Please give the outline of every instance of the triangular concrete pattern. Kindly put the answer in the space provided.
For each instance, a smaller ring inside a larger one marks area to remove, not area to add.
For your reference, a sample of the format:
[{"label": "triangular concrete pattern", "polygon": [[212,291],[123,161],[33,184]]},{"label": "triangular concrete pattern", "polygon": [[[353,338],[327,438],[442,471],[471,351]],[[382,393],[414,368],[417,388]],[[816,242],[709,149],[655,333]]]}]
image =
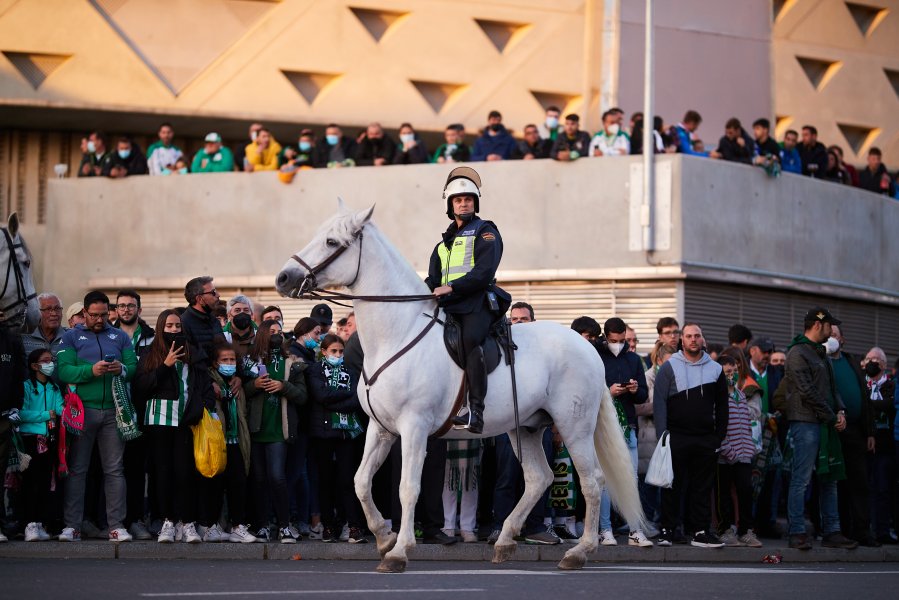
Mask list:
[{"label": "triangular concrete pattern", "polygon": [[887,14],[888,10],[882,7],[860,4],[849,2],[845,2],[847,8],[863,36],[868,36],[872,33]]},{"label": "triangular concrete pattern", "polygon": [[50,75],[70,57],[69,55],[64,55],[33,53],[10,52],[4,51],[3,53],[6,57],[26,80],[30,83],[36,91]]},{"label": "triangular concrete pattern", "polygon": [[489,20],[475,19],[476,22],[497,50],[502,53],[508,48],[510,43],[515,35],[529,27],[527,24]]},{"label": "triangular concrete pattern", "polygon": [[340,74],[305,72],[282,70],[283,74],[293,86],[303,97],[309,105],[312,105],[316,99],[325,88],[341,76]]},{"label": "triangular concrete pattern", "polygon": [[349,7],[351,11],[354,15],[366,29],[376,42],[380,42],[386,33],[399,21],[409,13],[393,11],[379,10],[365,8]]},{"label": "triangular concrete pattern", "polygon": [[431,107],[435,114],[439,114],[449,101],[458,95],[467,86],[464,84],[459,84],[439,82],[434,82],[410,80],[416,89]]},{"label": "triangular concrete pattern", "polygon": [[865,147],[879,135],[879,129],[862,126],[837,123],[838,127],[849,145],[857,155],[861,153]]},{"label": "triangular concrete pattern", "polygon": [[[177,96],[199,75],[274,7],[279,3],[269,0],[192,0],[188,3],[177,0],[88,0],[92,5],[173,95]],[[177,60],[172,55],[173,47],[177,47]],[[214,20],[207,15],[216,15]]]},{"label": "triangular concrete pattern", "polygon": [[796,58],[803,70],[805,74],[816,90],[821,91],[833,77],[842,65],[842,61],[831,61],[813,58],[796,56]]},{"label": "triangular concrete pattern", "polygon": [[566,111],[566,107],[581,100],[581,96],[574,94],[568,94],[557,92],[540,91],[530,90],[530,92],[544,110],[545,111],[552,106],[558,107],[563,112],[563,116]]}]

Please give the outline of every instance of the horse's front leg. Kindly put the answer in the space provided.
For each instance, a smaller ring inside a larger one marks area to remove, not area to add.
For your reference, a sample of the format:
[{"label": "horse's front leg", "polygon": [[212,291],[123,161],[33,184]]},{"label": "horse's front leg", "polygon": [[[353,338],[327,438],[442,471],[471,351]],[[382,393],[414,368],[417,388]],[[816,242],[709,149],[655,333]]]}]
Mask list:
[{"label": "horse's front leg", "polygon": [[422,469],[426,452],[427,433],[424,428],[416,424],[400,431],[401,439],[402,465],[399,495],[402,508],[401,526],[395,546],[385,555],[377,569],[379,572],[396,573],[405,571],[407,560],[407,552],[415,546],[414,527],[415,507],[420,493]]},{"label": "horse's front leg", "polygon": [[376,420],[372,419],[366,434],[364,454],[354,479],[355,491],[366,517],[368,528],[376,537],[378,550],[382,557],[396,544],[396,535],[388,528],[382,515],[378,510],[373,500],[372,493],[372,479],[385,460],[396,438],[380,426]]}]

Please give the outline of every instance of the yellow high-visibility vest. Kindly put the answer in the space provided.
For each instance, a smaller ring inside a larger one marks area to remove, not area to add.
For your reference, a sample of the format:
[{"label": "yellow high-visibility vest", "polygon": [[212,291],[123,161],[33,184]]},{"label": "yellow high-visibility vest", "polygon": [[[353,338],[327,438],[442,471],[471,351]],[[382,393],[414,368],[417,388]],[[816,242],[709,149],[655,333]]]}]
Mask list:
[{"label": "yellow high-visibility vest", "polygon": [[479,228],[467,228],[464,234],[460,234],[455,237],[450,248],[443,243],[438,246],[438,254],[441,264],[441,285],[446,285],[455,280],[460,278],[472,270],[475,264],[474,253],[474,246]]}]

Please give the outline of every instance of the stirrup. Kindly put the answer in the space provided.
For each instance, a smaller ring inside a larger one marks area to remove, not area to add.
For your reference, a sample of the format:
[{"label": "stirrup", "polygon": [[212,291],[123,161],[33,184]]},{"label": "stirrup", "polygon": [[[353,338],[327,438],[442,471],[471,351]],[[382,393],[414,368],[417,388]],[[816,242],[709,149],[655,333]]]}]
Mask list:
[{"label": "stirrup", "polygon": [[[470,410],[467,406],[463,406],[456,415],[452,419],[453,423],[452,428],[455,430],[467,430],[471,422],[472,414]],[[457,424],[456,421],[457,419],[461,419],[467,416],[467,421],[463,424]]]}]

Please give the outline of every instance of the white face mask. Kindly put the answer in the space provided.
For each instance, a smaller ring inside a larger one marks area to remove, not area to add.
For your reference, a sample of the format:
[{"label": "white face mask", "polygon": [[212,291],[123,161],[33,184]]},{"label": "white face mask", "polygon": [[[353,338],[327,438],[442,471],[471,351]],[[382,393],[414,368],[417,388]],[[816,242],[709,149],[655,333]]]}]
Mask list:
[{"label": "white face mask", "polygon": [[608,131],[609,135],[614,136],[616,136],[620,131],[620,127],[617,123],[613,123],[608,127]]},{"label": "white face mask", "polygon": [[558,127],[559,123],[559,119],[556,117],[547,117],[545,122],[546,126],[550,131]]},{"label": "white face mask", "polygon": [[837,339],[833,337],[829,337],[824,344],[825,350],[828,355],[832,355],[840,350],[840,345]]},{"label": "white face mask", "polygon": [[415,135],[413,134],[401,134],[400,137],[401,142],[405,144],[412,143],[415,139]]},{"label": "white face mask", "polygon": [[609,349],[613,354],[616,358],[622,351],[624,349],[625,343],[621,342],[617,343],[611,343],[611,342],[607,344]]}]

